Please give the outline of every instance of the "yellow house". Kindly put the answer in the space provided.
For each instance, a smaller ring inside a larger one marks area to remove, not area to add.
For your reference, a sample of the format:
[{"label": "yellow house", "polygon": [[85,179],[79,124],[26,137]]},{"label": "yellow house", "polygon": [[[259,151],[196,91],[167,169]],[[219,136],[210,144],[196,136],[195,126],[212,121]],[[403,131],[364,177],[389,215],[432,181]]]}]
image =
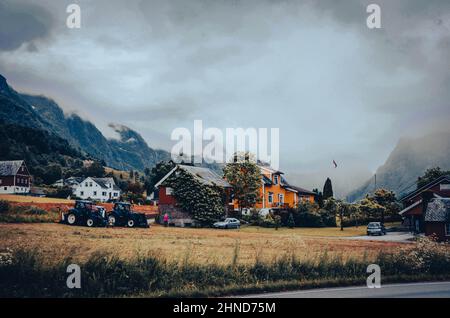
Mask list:
[{"label": "yellow house", "polygon": [[[299,201],[308,201],[313,203],[315,198],[316,193],[289,184],[286,180],[283,172],[273,169],[268,166],[259,165],[261,172],[261,178],[260,197],[254,208],[258,209],[267,208],[292,208],[298,205]],[[239,208],[237,201],[234,199],[233,204],[234,210]]]}]

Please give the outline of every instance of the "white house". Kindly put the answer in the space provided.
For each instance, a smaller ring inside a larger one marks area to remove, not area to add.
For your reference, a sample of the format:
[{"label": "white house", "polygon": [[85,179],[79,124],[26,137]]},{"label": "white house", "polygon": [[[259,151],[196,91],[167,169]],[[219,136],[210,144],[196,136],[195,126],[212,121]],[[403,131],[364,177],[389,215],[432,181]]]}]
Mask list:
[{"label": "white house", "polygon": [[89,199],[101,201],[114,200],[119,199],[121,192],[120,188],[116,185],[113,178],[98,178],[88,177],[75,187],[73,194],[77,197],[84,199]]},{"label": "white house", "polygon": [[78,187],[83,180],[83,178],[79,177],[71,177],[64,179],[60,179],[53,183],[52,186],[57,187],[62,187],[66,186],[70,187],[74,189]]}]

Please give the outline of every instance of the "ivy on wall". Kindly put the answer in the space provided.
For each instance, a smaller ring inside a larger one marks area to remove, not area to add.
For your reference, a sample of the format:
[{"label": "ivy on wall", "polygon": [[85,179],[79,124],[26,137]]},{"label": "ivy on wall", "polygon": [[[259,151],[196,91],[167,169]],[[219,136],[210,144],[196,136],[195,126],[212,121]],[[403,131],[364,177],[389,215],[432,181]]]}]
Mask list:
[{"label": "ivy on wall", "polygon": [[181,209],[182,209],[191,215],[194,220],[195,220],[203,226],[209,226],[213,223],[220,220],[224,216],[225,212],[224,192],[222,188],[218,187],[205,185],[198,181],[190,174],[180,169],[177,172],[166,180],[165,184],[173,189],[173,195]]}]

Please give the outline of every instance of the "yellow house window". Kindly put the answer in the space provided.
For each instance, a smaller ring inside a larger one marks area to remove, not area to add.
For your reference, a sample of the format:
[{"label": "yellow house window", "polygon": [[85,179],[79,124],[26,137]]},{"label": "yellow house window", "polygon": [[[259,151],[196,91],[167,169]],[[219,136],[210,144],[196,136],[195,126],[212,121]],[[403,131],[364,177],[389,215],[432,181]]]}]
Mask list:
[{"label": "yellow house window", "polygon": [[274,175],[274,184],[277,185],[279,181],[279,176],[278,175]]}]

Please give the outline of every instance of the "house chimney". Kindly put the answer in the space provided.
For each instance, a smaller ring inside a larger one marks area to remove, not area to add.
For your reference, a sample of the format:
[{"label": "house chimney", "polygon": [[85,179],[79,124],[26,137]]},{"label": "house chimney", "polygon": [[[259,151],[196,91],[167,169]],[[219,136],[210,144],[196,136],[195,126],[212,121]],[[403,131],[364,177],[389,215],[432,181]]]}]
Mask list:
[{"label": "house chimney", "polygon": [[422,205],[423,209],[422,211],[422,215],[425,216],[426,211],[428,204],[430,201],[434,196],[434,192],[428,190],[423,192],[422,193]]}]

